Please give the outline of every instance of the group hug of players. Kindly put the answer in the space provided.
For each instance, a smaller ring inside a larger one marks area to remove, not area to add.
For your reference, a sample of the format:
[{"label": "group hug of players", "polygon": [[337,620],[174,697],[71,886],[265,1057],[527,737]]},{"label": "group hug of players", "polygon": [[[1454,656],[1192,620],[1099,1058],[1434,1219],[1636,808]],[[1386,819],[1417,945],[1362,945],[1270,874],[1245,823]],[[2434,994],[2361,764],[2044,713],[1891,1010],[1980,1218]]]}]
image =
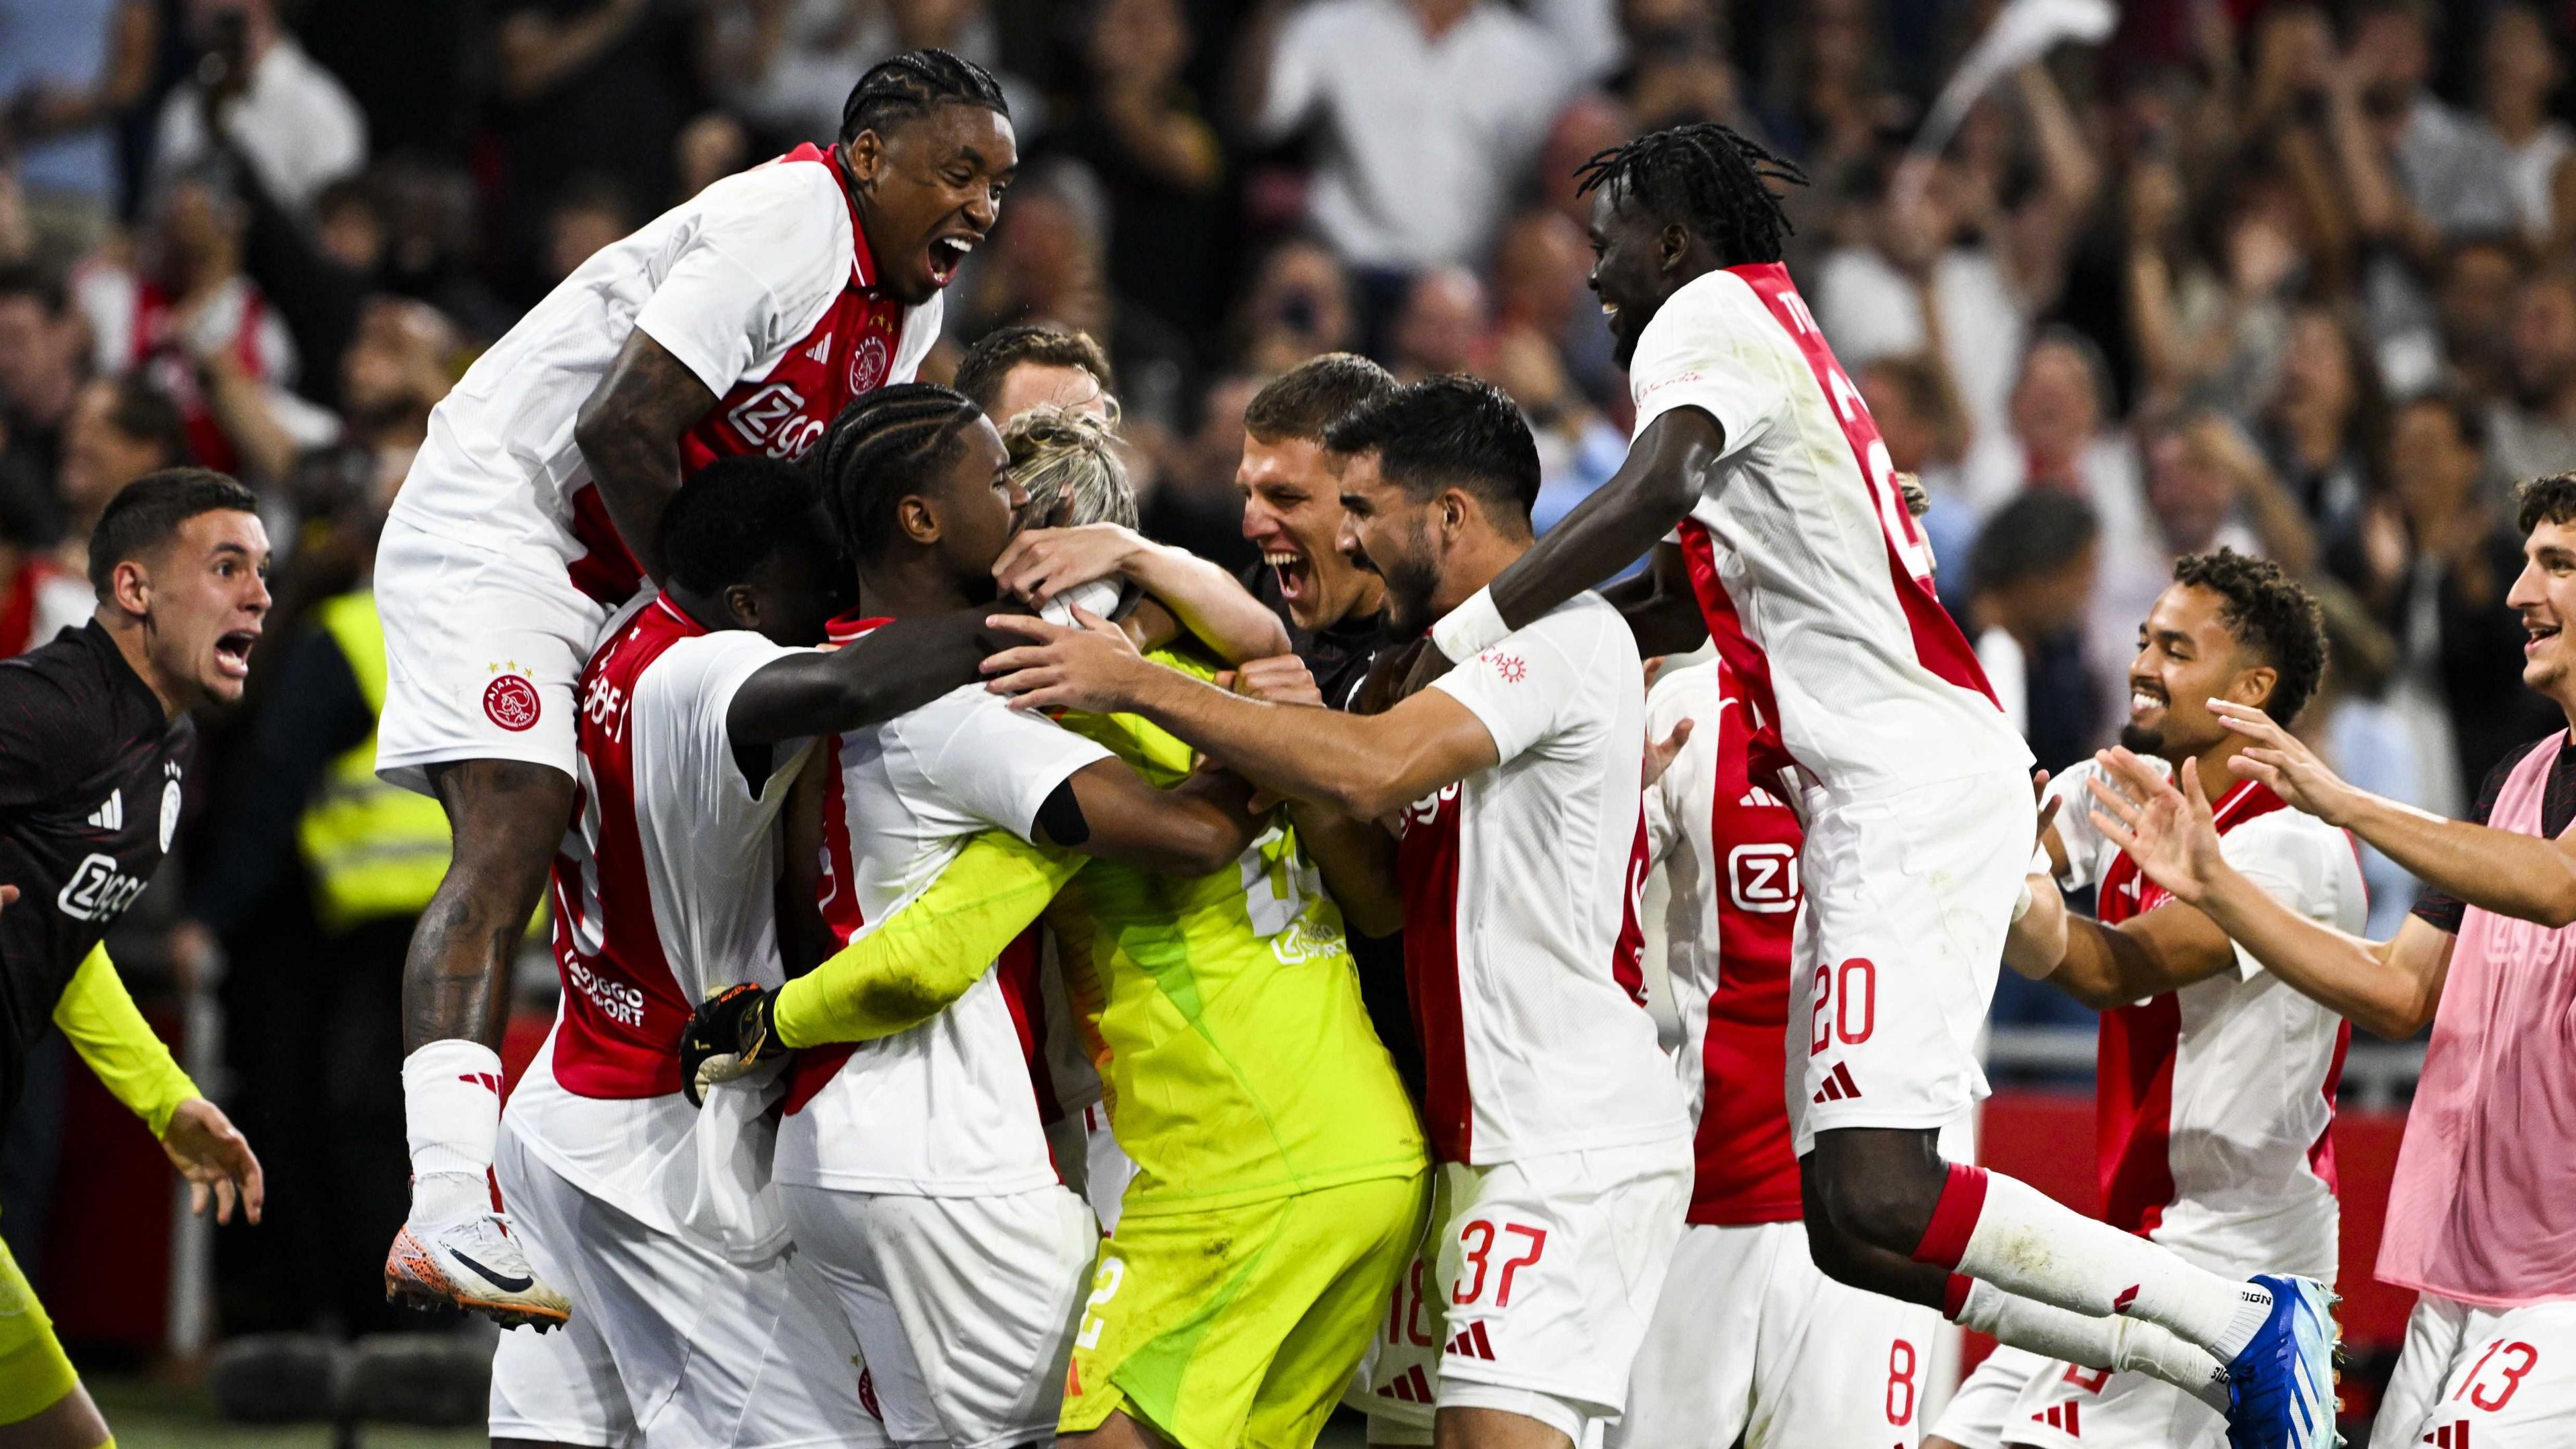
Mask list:
[{"label": "group hug of players", "polygon": [[[2576,1420],[2569,992],[2576,983],[2576,875],[2554,841],[2576,808],[2563,734],[2501,768],[2469,826],[2351,791],[2287,732],[2326,662],[2314,602],[2270,565],[2226,553],[2185,558],[2141,629],[2124,747],[2047,785],[2035,822],[2029,758],[1931,587],[1933,563],[1873,424],[1780,263],[1782,162],[1716,125],[1656,132],[1587,164],[1598,292],[1637,404],[1628,462],[1542,542],[1531,537],[1536,446],[1506,396],[1461,377],[1401,385],[1356,357],[1314,360],[1254,399],[1240,479],[1260,590],[1139,537],[1096,348],[1030,328],[980,343],[952,389],[910,381],[940,331],[940,291],[993,224],[1017,156],[1000,90],[971,63],[924,50],[862,77],[838,140],[720,182],[589,261],[478,362],[440,409],[383,534],[375,583],[388,649],[379,770],[443,802],[455,860],[413,943],[405,990],[413,1207],[385,1267],[389,1293],[499,1318],[490,1432],[503,1445],[1306,1445],[1347,1395],[1379,1444],[1761,1446],[2335,1444],[2333,1091],[2351,1020],[2404,1034],[2443,1010],[2399,1170],[2379,1276],[2423,1293],[2376,1443],[2563,1444]],[[198,697],[238,695],[266,552],[246,498],[198,476],[102,523],[100,622],[0,670],[0,687],[114,694],[157,748]],[[1963,1160],[1998,961],[2102,1007],[2102,1222]],[[89,733],[42,781],[2,748],[11,795],[127,838],[111,866],[150,874],[140,782],[179,765]],[[2576,710],[2560,617],[2576,607],[2576,478],[2526,488],[2528,683]],[[105,1435],[35,1312],[0,1359],[0,1443],[95,1445]],[[509,951],[548,884],[562,1014],[504,1111],[497,1040]],[[173,1070],[133,1096],[194,1179],[258,1197],[246,1146]],[[2438,887],[2393,942],[2369,944],[2349,829]],[[1640,889],[1660,870],[1683,1045],[1668,1056],[1642,1003]],[[1944,1315],[2003,1343],[1928,1427],[1932,1335]],[[48,928],[49,982],[10,957],[11,1000],[70,978],[112,909]],[[1641,661],[1707,643],[1717,658],[1648,680]],[[112,823],[80,792],[130,777]],[[2099,919],[2071,916],[2057,888],[2091,885]]]}]

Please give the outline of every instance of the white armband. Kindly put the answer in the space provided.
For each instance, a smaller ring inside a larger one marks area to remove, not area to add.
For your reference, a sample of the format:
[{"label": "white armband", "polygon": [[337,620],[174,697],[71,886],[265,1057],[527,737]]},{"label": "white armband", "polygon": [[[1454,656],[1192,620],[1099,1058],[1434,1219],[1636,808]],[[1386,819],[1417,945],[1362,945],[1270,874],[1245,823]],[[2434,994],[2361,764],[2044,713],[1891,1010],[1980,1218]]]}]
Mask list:
[{"label": "white armband", "polygon": [[2016,924],[2025,917],[2034,904],[2034,896],[2027,878],[2022,881],[2011,915],[2011,922]]},{"label": "white armband", "polygon": [[1488,587],[1481,589],[1434,624],[1430,632],[1434,644],[1453,664],[1462,662],[1498,642],[1511,632],[1499,613]]}]

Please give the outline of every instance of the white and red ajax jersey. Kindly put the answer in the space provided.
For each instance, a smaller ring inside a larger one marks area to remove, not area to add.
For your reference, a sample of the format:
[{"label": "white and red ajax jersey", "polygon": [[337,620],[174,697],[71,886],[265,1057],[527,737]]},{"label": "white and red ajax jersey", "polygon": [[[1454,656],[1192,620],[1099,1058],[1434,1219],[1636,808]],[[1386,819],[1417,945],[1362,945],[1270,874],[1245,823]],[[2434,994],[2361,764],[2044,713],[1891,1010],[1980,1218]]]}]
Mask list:
[{"label": "white and red ajax jersey", "polygon": [[747,630],[709,632],[660,595],[611,628],[582,679],[577,810],[552,869],[553,950],[563,986],[557,1025],[507,1106],[514,1131],[570,1180],[650,1224],[677,1232],[697,1180],[690,1141],[700,1114],[681,1096],[677,1044],[698,1000],[735,981],[782,984],[773,904],[781,857],[776,820],[808,746],[778,750],[762,781],[744,778],[725,725],[733,694],[761,666],[793,652]]},{"label": "white and red ajax jersey", "polygon": [[1679,1092],[1644,1005],[1645,987],[1621,934],[1645,878],[1639,789],[1644,731],[1643,680],[1632,634],[1616,609],[1588,590],[1457,666],[1433,685],[1469,708],[1492,734],[1501,762],[1410,806],[1402,819],[1398,866],[1404,901],[1406,978],[1426,1061],[1425,1128],[1441,1160],[1483,1165],[1557,1151],[1679,1138],[1690,1131]]},{"label": "white and red ajax jersey", "polygon": [[1720,1226],[1796,1221],[1802,1217],[1801,1181],[1782,1089],[1803,829],[1775,779],[1756,780],[1747,761],[1757,724],[1729,667],[1719,660],[1665,672],[1648,698],[1649,737],[1664,739],[1682,719],[1694,721],[1694,732],[1659,781],[1645,793],[1650,862],[1667,873],[1667,967],[1684,1040],[1676,1061],[1685,1100],[1695,1119],[1696,1175],[1688,1222]]},{"label": "white and red ajax jersey", "polygon": [[1783,266],[1767,264],[1708,272],[1675,291],[1644,329],[1629,370],[1639,432],[1675,407],[1699,407],[1722,426],[1723,450],[1704,481],[1704,496],[1677,532],[1715,646],[1766,723],[1753,742],[1753,766],[1763,776],[1792,761],[1837,796],[1866,796],[1986,772],[2027,770],[2031,756],[1998,707],[1971,647],[1933,594],[1931,555],[1899,492],[1889,455],[1857,390],[1835,360]]},{"label": "white and red ajax jersey", "polygon": [[[2342,1018],[2271,975],[2240,945],[2233,970],[2101,1015],[2097,1071],[2097,1143],[2105,1221],[2173,1248],[2212,1272],[2294,1272],[2332,1282],[2337,1264],[2339,1208],[2330,1129],[2350,1027]],[[2249,778],[2214,803],[2225,860],[2292,911],[2331,928],[2358,935],[2367,919],[2365,892],[2353,843],[2341,830],[2287,807],[2270,789]],[[2089,761],[2067,769],[2048,788],[2063,801],[2055,822],[2069,860],[2061,885],[2097,888],[2097,919],[2114,926],[2163,905],[2170,897],[2091,825],[2085,783],[2098,768]]]},{"label": "white and red ajax jersey", "polygon": [[397,513],[432,535],[484,540],[513,551],[533,546],[552,551],[583,592],[611,607],[632,595],[640,573],[615,532],[573,437],[577,414],[633,330],[639,328],[691,370],[719,400],[680,440],[684,474],[730,454],[800,457],[852,397],[913,377],[940,332],[941,300],[911,310],[877,290],[877,275],[834,152],[808,145],[763,166],[722,179],[584,262],[479,359],[431,416],[428,437],[394,506]]},{"label": "white and red ajax jersey", "polygon": [[[1031,1061],[1045,1012],[1036,992],[1032,958],[1002,963],[929,1022],[878,1041],[802,1052],[793,1073],[774,1164],[777,1181],[853,1191],[932,1196],[982,1196],[1033,1190],[1059,1181],[1046,1144]],[[843,943],[885,923],[934,882],[972,835],[996,828],[1030,841],[1040,805],[1068,777],[1111,753],[1039,715],[1011,710],[1002,698],[974,683],[878,726],[826,740],[821,917]],[[883,620],[835,626],[833,639],[847,643]]]}]

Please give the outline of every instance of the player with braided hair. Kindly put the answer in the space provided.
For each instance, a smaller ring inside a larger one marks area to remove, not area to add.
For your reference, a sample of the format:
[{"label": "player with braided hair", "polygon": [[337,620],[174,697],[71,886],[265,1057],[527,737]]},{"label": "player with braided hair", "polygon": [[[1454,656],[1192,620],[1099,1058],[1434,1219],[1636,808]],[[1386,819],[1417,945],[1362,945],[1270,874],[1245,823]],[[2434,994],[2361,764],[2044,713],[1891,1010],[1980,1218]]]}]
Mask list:
[{"label": "player with braided hair", "polygon": [[577,680],[605,621],[659,565],[656,522],[679,482],[722,456],[800,457],[850,400],[912,377],[940,332],[941,292],[992,226],[1018,160],[1002,91],[982,68],[941,51],[892,56],[857,79],[838,139],[718,181],[585,262],[480,359],[441,405],[385,529],[376,572],[389,668],[377,767],[390,780],[438,797],[453,827],[454,859],[411,944],[404,985],[406,1114],[413,1169],[412,1213],[386,1264],[388,1294],[421,1303],[468,1302],[503,1322],[561,1321],[568,1307],[498,1228],[484,1181],[494,1155],[506,962],[537,902],[576,799]]},{"label": "player with braided hair", "polygon": [[1595,262],[1591,275],[1637,404],[1634,444],[1622,468],[1525,555],[1435,624],[1432,666],[1469,660],[1653,548],[1654,567],[1607,590],[1650,655],[1712,642],[1741,686],[1750,765],[1800,782],[1802,914],[1791,981],[1789,1111],[1811,1252],[1840,1281],[1945,1311],[2051,1358],[2165,1374],[2178,1388],[2206,1392],[2211,1361],[2227,1367],[2227,1417],[2238,1446],[2324,1446],[2333,1443],[2329,1293],[2316,1280],[2265,1273],[2240,1281],[2061,1207],[2022,1183],[1942,1158],[1938,1135],[1987,1092],[1975,1049],[2031,850],[2027,750],[2004,718],[1974,654],[1933,593],[1931,559],[1870,414],[1780,260],[1789,226],[1771,183],[1798,181],[1797,170],[1722,125],[1665,129],[1594,156],[1582,170]]},{"label": "player with braided hair", "polygon": [[[692,1077],[710,1061],[806,1042],[791,1071],[773,1172],[800,1257],[832,1288],[867,1356],[875,1400],[894,1439],[984,1449],[1051,1442],[1098,1230],[1088,1209],[1059,1183],[1041,1130],[1043,1082],[1033,1070],[1031,1033],[1039,1018],[1033,950],[985,951],[858,992],[858,1004],[902,1026],[862,1045],[813,1028],[835,1014],[823,977],[791,994],[745,986],[706,1006],[691,1029]],[[1102,746],[968,684],[878,725],[827,737],[787,819],[791,895],[812,901],[831,948],[953,902],[934,885],[977,837],[1000,831],[1010,851],[1099,859],[1188,879],[1234,869],[1265,827],[1243,809],[1248,788],[1226,776],[1160,790]],[[855,571],[859,613],[833,622],[833,639],[863,649],[887,632],[996,599],[993,565],[1029,503],[998,432],[969,399],[944,387],[907,383],[853,405],[810,455]]]}]

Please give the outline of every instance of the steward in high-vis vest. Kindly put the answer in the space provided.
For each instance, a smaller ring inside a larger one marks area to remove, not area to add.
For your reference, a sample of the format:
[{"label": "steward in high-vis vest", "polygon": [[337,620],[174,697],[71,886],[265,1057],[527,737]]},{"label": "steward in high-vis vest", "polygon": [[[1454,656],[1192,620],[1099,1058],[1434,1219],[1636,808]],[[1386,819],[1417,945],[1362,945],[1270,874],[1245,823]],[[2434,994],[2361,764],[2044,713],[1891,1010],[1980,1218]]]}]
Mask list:
[{"label": "steward in high-vis vest", "polygon": [[449,862],[450,835],[443,811],[435,800],[380,781],[375,774],[376,722],[387,692],[383,633],[371,591],[358,590],[326,600],[312,611],[312,621],[341,654],[364,702],[367,724],[364,737],[332,758],[298,825],[299,845],[313,877],[316,917],[325,931],[336,934],[373,919],[418,917],[435,891]]}]

